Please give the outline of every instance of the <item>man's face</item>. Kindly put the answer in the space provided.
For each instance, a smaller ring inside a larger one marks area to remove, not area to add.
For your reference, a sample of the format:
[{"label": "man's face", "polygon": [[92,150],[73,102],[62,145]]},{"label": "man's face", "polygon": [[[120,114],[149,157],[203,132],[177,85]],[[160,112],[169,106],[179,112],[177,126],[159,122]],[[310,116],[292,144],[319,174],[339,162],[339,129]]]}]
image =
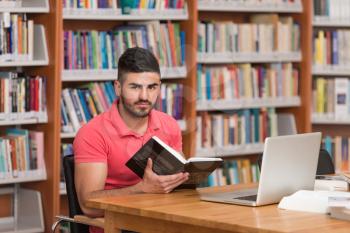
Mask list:
[{"label": "man's face", "polygon": [[117,94],[120,98],[120,102],[122,106],[131,116],[138,117],[146,117],[151,111],[155,104],[160,91],[160,78],[159,74],[152,72],[145,72],[141,73],[129,73],[125,74],[123,85],[118,81],[115,82],[115,86]]}]

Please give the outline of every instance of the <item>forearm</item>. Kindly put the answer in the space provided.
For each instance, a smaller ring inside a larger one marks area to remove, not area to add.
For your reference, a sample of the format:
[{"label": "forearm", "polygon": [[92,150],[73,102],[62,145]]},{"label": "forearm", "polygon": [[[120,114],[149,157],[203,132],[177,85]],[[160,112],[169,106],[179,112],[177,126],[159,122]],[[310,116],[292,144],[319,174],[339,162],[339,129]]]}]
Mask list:
[{"label": "forearm", "polygon": [[[136,184],[128,187],[116,189],[105,190],[101,190],[90,192],[87,196],[86,200],[91,199],[105,197],[119,196],[123,195],[144,193],[142,190],[142,182],[140,182]],[[86,207],[86,206],[85,202],[82,206],[83,213],[90,217],[100,217],[104,215],[104,212],[100,210],[90,208]]]}]

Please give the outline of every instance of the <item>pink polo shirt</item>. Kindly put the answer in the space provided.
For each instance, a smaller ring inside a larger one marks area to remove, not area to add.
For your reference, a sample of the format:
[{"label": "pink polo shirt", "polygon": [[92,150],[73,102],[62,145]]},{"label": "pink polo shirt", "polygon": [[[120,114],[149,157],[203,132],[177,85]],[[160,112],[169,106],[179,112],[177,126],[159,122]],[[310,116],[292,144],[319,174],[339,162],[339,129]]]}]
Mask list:
[{"label": "pink polo shirt", "polygon": [[[121,188],[137,184],[141,179],[128,168],[124,164],[153,136],[157,136],[177,151],[182,151],[182,140],[181,131],[175,119],[168,115],[162,112],[154,110],[150,112],[147,131],[144,135],[140,135],[130,130],[126,125],[119,114],[117,103],[116,101],[109,110],[97,116],[79,130],[76,136],[73,144],[75,163],[107,163],[108,167],[107,177],[105,183],[105,189]],[[95,228],[90,228],[90,232],[104,232]]]}]

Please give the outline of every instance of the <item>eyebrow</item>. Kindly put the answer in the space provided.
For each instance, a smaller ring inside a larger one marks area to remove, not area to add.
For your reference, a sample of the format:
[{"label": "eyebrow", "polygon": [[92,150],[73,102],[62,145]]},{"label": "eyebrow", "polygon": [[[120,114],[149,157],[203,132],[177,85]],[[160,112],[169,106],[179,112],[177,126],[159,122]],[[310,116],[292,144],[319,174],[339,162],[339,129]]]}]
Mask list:
[{"label": "eyebrow", "polygon": [[[143,85],[142,84],[134,83],[130,83],[127,85],[132,86],[142,87]],[[148,87],[152,87],[161,85],[158,83],[153,83],[148,85],[146,86]]]}]

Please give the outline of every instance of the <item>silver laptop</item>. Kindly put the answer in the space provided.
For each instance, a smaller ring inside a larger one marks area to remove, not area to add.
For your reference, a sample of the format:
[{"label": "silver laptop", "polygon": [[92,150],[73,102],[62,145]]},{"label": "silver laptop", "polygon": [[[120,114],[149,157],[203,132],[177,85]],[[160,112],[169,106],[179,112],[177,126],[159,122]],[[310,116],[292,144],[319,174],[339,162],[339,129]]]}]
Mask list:
[{"label": "silver laptop", "polygon": [[291,135],[266,138],[265,140],[263,156],[261,168],[260,179],[258,189],[239,190],[230,192],[201,194],[200,199],[207,201],[227,203],[252,206],[258,206],[278,203],[284,196],[289,195],[301,189],[313,191],[321,140],[321,132],[316,133],[312,133]]}]

